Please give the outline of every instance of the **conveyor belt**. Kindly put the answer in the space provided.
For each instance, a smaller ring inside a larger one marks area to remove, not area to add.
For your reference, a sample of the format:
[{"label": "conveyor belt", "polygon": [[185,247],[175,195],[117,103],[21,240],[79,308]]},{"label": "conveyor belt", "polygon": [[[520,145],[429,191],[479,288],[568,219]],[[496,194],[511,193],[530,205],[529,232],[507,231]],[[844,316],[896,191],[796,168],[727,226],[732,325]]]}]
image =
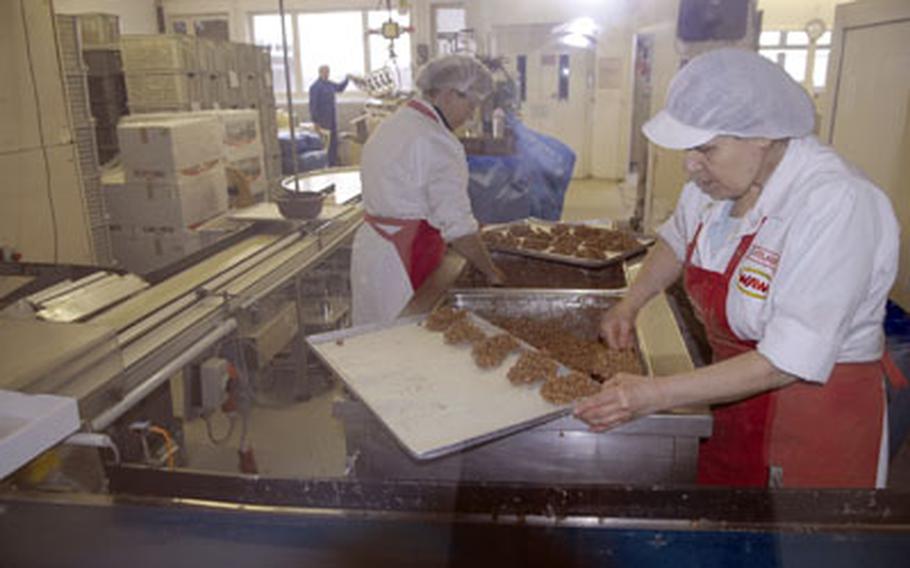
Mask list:
[{"label": "conveyor belt", "polygon": [[231,267],[280,240],[281,235],[262,234],[251,237],[219,253],[189,269],[134,297],[94,319],[93,323],[103,324],[121,330],[183,296]]}]

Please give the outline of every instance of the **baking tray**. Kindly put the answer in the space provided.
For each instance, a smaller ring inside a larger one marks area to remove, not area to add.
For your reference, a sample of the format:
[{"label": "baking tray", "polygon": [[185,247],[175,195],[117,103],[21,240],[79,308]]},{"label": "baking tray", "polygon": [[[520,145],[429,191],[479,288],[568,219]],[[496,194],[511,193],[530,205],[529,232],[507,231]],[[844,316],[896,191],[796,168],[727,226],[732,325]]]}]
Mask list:
[{"label": "baking tray", "polygon": [[490,285],[486,276],[467,261],[451,287],[455,289],[478,290],[520,289],[529,291],[538,290],[570,289],[575,290],[622,290],[628,287],[623,264],[612,264],[604,267],[590,268],[495,251],[491,251],[491,258],[496,266],[505,274],[505,280],[501,286],[494,287]]},{"label": "baking tray", "polygon": [[[655,241],[651,238],[637,237],[640,246],[621,252],[609,253],[610,257],[603,259],[587,259],[544,251],[539,251],[499,245],[487,245],[489,250],[574,265],[589,268],[600,268],[623,261],[642,253]],[[602,224],[571,223],[550,221],[533,218],[509,223],[490,225],[483,228],[483,232],[498,231],[521,225],[549,230],[553,226],[560,224],[564,225],[583,226],[615,230],[615,226]]]},{"label": "baking tray", "polygon": [[[372,324],[307,337],[307,341],[315,353],[380,420],[409,455],[418,460],[429,460],[457,452],[567,415],[572,405],[553,406],[539,396],[540,384],[515,386],[508,381],[506,374],[519,355],[513,352],[497,369],[481,370],[474,365],[469,346],[445,345],[442,333],[430,332],[420,325],[426,315],[400,319],[386,324]],[[489,333],[503,331],[477,317],[475,322]]]},{"label": "baking tray", "polygon": [[[488,289],[485,290],[453,290],[441,298],[438,305],[449,305],[462,309],[467,309],[484,318],[507,317],[527,317],[535,319],[561,318],[579,337],[595,341],[599,334],[599,315],[620,300],[625,290],[540,290]],[[643,372],[647,376],[654,376],[653,369],[649,358],[643,349],[638,327],[635,327],[635,346]]]}]

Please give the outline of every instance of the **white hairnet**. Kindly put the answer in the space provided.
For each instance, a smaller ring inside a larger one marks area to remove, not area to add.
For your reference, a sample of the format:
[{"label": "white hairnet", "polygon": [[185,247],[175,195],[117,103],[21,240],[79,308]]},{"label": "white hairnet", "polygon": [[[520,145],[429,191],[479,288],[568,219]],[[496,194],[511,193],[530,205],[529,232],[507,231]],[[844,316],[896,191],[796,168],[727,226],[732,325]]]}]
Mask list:
[{"label": "white hairnet", "polygon": [[419,70],[416,82],[419,89],[424,93],[435,90],[453,89],[480,100],[486,98],[493,91],[493,78],[489,70],[475,58],[464,55],[447,55],[429,62]]},{"label": "white hairnet", "polygon": [[754,52],[728,48],[711,51],[693,59],[677,73],[671,82],[665,107],[642,127],[644,134],[655,144],[672,149],[683,149],[701,146],[719,134],[748,138],[766,138],[775,139],[806,136],[814,130],[814,107],[808,93],[779,66]]}]

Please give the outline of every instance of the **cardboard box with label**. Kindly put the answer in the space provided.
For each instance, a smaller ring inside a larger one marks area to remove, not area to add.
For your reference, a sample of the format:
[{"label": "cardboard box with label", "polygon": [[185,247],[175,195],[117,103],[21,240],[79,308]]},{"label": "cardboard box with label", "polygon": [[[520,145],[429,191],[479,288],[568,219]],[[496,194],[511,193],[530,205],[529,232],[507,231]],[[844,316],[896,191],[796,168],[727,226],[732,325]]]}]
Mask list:
[{"label": "cardboard box with label", "polygon": [[175,181],[131,181],[119,186],[105,186],[104,200],[111,223],[115,225],[132,225],[142,227],[167,227],[179,229],[195,226],[224,212],[228,207],[227,181],[223,164],[220,160],[210,164],[210,168],[191,175],[182,175]]},{"label": "cardboard box with label", "polygon": [[119,266],[133,273],[146,274],[165,267],[200,250],[204,244],[199,233],[190,229],[168,230],[161,228],[139,227],[123,225],[111,225],[110,229],[114,256]]},{"label": "cardboard box with label", "polygon": [[118,126],[118,135],[127,182],[140,181],[178,181],[181,176],[207,169],[207,165],[222,158],[223,150],[221,123],[213,116],[199,116],[189,115],[185,118],[170,118],[166,119],[152,118],[144,120],[124,121]]}]

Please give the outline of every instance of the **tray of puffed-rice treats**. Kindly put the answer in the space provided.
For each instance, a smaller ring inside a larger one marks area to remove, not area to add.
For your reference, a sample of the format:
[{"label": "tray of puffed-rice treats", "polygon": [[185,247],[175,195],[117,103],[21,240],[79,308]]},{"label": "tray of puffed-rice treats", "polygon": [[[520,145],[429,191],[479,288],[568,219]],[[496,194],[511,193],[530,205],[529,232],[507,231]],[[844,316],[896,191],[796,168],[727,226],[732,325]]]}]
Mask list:
[{"label": "tray of puffed-rice treats", "polygon": [[486,226],[482,231],[481,238],[488,248],[492,250],[591,268],[598,268],[622,261],[644,252],[654,240],[622,230],[595,224],[555,222],[533,219],[526,219],[510,223]]},{"label": "tray of puffed-rice treats", "polygon": [[585,375],[545,388],[549,378],[568,376],[572,370],[527,343],[470,311],[446,308],[442,306],[431,314],[400,319],[390,323],[367,325],[306,337],[314,352],[377,417],[409,455],[418,460],[437,458],[517,432],[567,415],[572,410],[570,394],[594,394],[600,385]]}]

